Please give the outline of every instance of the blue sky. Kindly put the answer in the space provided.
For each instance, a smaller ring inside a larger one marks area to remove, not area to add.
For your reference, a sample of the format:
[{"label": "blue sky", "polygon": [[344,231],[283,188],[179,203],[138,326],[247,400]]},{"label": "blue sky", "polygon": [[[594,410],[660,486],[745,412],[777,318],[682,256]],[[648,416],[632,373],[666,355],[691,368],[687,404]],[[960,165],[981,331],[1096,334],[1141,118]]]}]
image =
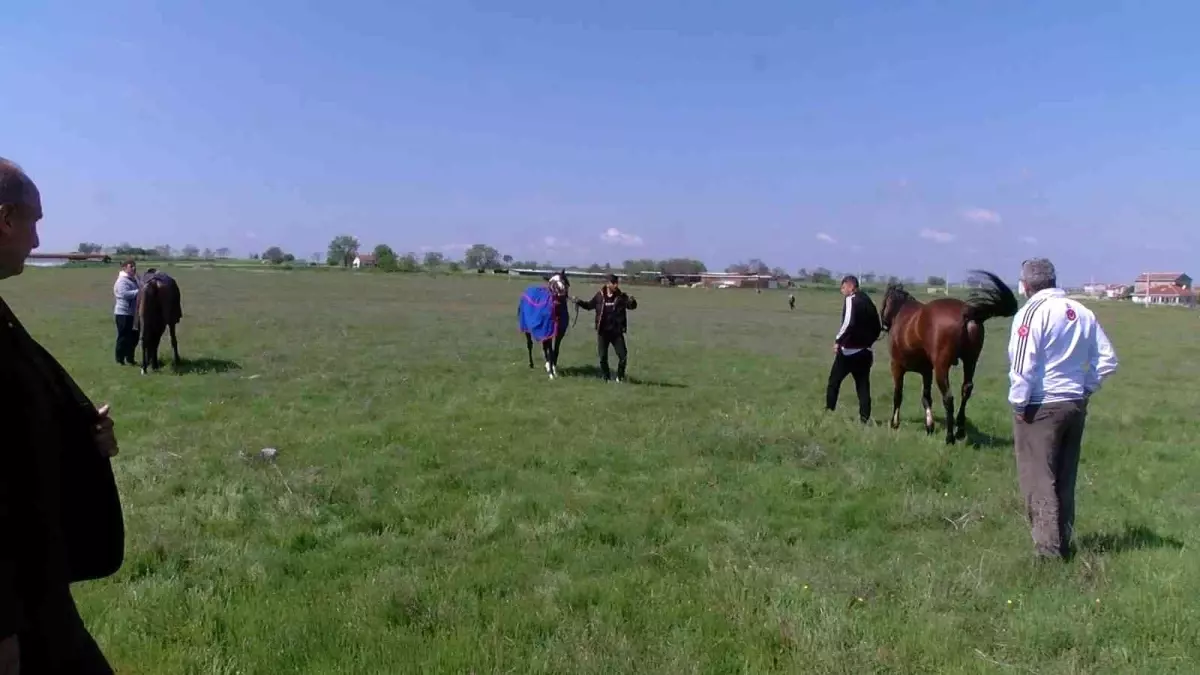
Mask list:
[{"label": "blue sky", "polygon": [[21,163],[39,183],[46,199],[42,250],[72,249],[80,242],[226,246],[242,254],[276,244],[305,258],[342,231],[404,251],[440,250],[456,257],[468,243],[488,243],[521,259],[574,263],[674,256],[698,257],[714,268],[755,256],[772,265],[919,275],[985,268],[1012,275],[1024,257],[1049,255],[1066,281],[1125,280],[1147,269],[1191,271],[1200,236],[1200,113],[1198,4],[1182,2],[707,2],[610,0],[605,2],[413,0],[405,2],[114,2],[17,3],[7,8],[0,60],[7,102],[0,110],[0,154]]}]

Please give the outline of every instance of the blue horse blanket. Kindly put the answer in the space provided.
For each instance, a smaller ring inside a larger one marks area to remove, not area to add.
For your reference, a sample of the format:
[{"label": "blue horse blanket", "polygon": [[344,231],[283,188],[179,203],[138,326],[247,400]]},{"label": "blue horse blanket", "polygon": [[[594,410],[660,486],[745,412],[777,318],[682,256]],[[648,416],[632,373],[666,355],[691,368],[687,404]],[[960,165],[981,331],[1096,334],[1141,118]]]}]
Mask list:
[{"label": "blue horse blanket", "polygon": [[543,286],[530,286],[523,294],[519,304],[518,311],[519,330],[530,335],[536,341],[543,342],[554,338],[558,331],[560,321],[565,322],[567,314],[565,302],[559,306],[559,311],[555,311],[554,297],[550,290]]}]

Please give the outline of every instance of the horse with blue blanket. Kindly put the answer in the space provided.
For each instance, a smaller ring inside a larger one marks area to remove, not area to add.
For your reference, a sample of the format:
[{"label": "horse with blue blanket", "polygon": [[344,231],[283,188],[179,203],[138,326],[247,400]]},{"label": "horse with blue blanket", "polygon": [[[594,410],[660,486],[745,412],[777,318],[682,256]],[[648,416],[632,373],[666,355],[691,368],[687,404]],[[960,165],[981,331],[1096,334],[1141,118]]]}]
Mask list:
[{"label": "horse with blue blanket", "polygon": [[533,344],[535,340],[542,344],[546,371],[551,380],[557,377],[557,364],[560,347],[569,325],[568,299],[570,283],[564,269],[548,278],[546,286],[531,286],[525,290],[518,304],[518,318],[519,330],[525,334],[530,368],[534,368],[533,355]]}]

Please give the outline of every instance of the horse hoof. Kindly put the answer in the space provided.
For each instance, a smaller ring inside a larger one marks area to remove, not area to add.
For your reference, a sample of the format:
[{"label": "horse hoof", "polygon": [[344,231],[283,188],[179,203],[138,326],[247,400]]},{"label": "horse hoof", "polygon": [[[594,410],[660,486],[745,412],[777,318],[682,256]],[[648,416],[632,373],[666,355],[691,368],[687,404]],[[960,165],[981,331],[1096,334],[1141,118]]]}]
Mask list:
[{"label": "horse hoof", "polygon": [[144,376],[147,375],[147,371],[145,368],[141,368],[143,369],[140,369],[140,374]]}]

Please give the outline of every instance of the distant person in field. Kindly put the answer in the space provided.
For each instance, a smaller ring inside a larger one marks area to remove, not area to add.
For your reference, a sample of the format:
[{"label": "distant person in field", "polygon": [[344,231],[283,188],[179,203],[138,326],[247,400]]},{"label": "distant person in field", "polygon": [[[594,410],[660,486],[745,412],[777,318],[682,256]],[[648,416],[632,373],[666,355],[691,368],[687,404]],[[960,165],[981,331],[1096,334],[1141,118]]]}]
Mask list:
[{"label": "distant person in field", "polygon": [[[112,674],[112,670],[81,619],[71,596],[70,583],[110,576],[120,568],[124,553],[124,523],[110,460],[118,451],[108,405],[96,408],[61,365],[24,328],[6,303],[0,298],[0,379],[6,391],[0,411],[0,447],[4,451],[0,474],[0,606],[0,673]],[[32,180],[14,163],[0,158],[0,280],[21,275],[26,259],[39,244],[37,224],[42,217],[41,195]]]},{"label": "distant person in field", "polygon": [[795,297],[794,293],[789,295],[788,303],[790,310],[794,310],[795,306]]},{"label": "distant person in field", "polygon": [[135,353],[139,340],[139,335],[136,324],[136,306],[139,287],[135,260],[127,259],[123,263],[113,287],[113,293],[115,298],[114,315],[117,332],[115,350],[115,357],[118,364],[136,365]]},{"label": "distant person in field", "polygon": [[627,327],[627,310],[636,310],[638,305],[634,297],[626,294],[620,289],[618,276],[614,274],[609,276],[607,284],[598,291],[591,300],[576,300],[576,305],[587,310],[594,310],[600,370],[605,381],[612,379],[608,357],[609,347],[613,347],[618,359],[616,382],[623,382],[626,374],[627,360],[627,349],[625,338]]},{"label": "distant person in field", "polygon": [[841,282],[840,291],[845,298],[842,311],[842,323],[835,337],[833,348],[835,355],[829,376],[826,393],[826,408],[831,411],[836,409],[841,384],[848,375],[853,377],[858,401],[860,419],[865,424],[870,418],[871,408],[870,372],[873,365],[873,345],[882,331],[879,313],[868,295],[860,289],[858,279],[854,276],[845,276]]},{"label": "distant person in field", "polygon": [[1045,559],[1062,559],[1069,555],[1075,512],[1075,484],[1089,399],[1118,366],[1116,353],[1092,311],[1071,299],[1057,285],[1056,270],[1050,261],[1040,258],[1023,262],[1018,291],[1029,300],[1014,317],[1008,350],[1010,387],[1008,399],[1014,413],[1014,443],[1019,482],[1025,501],[1036,556]]}]

